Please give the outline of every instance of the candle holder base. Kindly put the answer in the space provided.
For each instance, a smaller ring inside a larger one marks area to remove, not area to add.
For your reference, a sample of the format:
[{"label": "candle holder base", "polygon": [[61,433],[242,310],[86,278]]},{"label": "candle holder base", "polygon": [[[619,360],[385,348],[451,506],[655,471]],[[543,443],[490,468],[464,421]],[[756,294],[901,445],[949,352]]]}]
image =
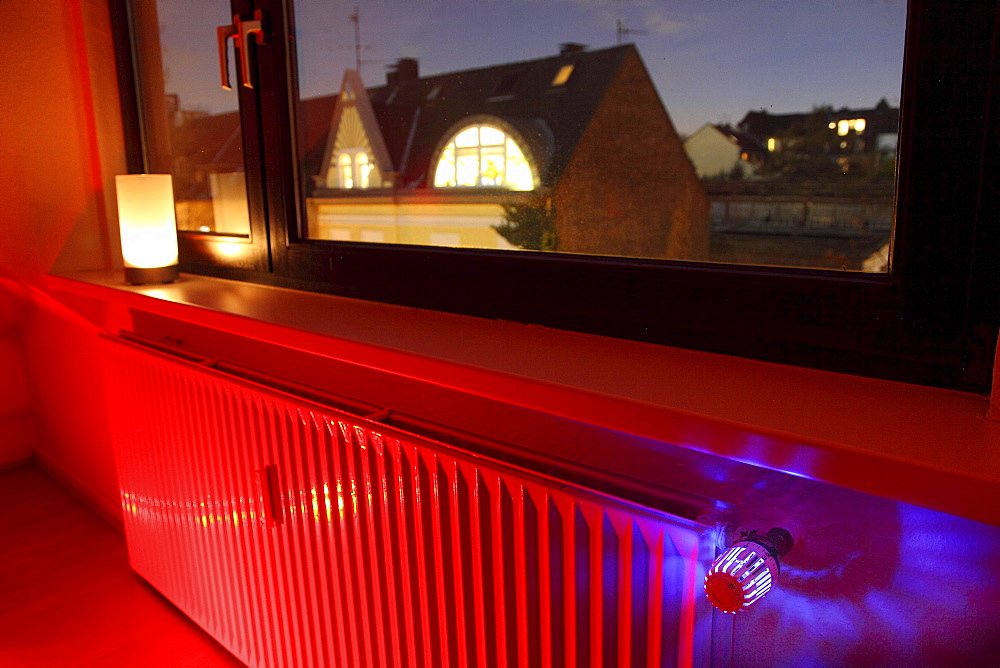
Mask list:
[{"label": "candle holder base", "polygon": [[125,282],[130,285],[154,284],[158,284],[175,282],[179,276],[179,270],[177,264],[165,267],[144,268],[130,267],[125,267]]}]

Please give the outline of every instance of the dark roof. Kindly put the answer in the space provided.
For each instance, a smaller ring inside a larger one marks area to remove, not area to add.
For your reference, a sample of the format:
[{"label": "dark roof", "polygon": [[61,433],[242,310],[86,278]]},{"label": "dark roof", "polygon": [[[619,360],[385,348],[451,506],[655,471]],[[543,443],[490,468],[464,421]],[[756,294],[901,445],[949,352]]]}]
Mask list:
[{"label": "dark roof", "polygon": [[748,112],[738,125],[739,129],[751,135],[761,142],[766,142],[767,138],[772,137],[786,131],[790,128],[802,124],[811,114],[809,113],[771,114],[764,110]]},{"label": "dark roof", "polygon": [[[627,55],[635,50],[631,44],[593,51],[570,51],[550,57],[421,77],[416,76],[415,61],[401,61],[397,71],[390,72],[385,85],[368,88],[367,92],[393,164],[401,174],[398,182],[401,187],[420,187],[426,185],[435,151],[457,126],[477,116],[497,117],[518,133],[539,164],[542,184],[551,185],[561,173]],[[324,147],[311,144],[305,173],[316,174],[321,168]],[[553,79],[562,67],[571,63],[574,67],[572,74],[563,86],[552,86]],[[305,102],[307,107],[325,98]]]},{"label": "dark roof", "polygon": [[750,134],[735,128],[729,125],[724,124],[722,125],[713,125],[719,132],[736,142],[741,151],[762,156],[766,155],[767,151],[764,145]]}]

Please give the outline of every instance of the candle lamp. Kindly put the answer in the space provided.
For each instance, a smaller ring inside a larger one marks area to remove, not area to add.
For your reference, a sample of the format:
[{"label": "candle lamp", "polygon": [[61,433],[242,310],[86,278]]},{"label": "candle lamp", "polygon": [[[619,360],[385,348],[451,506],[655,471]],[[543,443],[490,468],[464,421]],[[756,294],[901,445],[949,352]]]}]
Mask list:
[{"label": "candle lamp", "polygon": [[120,233],[126,282],[130,284],[169,283],[178,279],[178,250],[172,179],[170,174],[132,174],[116,176],[116,185]]}]

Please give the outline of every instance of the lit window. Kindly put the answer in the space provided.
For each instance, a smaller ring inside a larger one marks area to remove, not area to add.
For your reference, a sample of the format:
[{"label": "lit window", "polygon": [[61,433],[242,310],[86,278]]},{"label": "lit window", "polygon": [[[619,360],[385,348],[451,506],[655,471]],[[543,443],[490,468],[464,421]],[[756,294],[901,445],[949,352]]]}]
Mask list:
[{"label": "lit window", "polygon": [[[852,130],[859,134],[863,133],[866,127],[866,120],[862,118],[857,119],[848,119],[840,120],[836,125],[839,136],[845,136]],[[830,128],[834,127],[832,123]]]},{"label": "lit window", "polygon": [[497,127],[482,124],[470,126],[458,132],[442,149],[435,172],[434,187],[499,187],[515,190],[533,190],[534,182],[531,167],[522,150],[513,139]]},{"label": "lit window", "polygon": [[346,188],[354,188],[353,169],[352,161],[350,155],[346,153],[342,153],[338,158],[339,170],[341,177],[341,187]]},{"label": "lit window", "polygon": [[337,158],[339,181],[339,187],[346,189],[359,188],[368,188],[372,186],[372,174],[376,166],[369,161],[368,154],[362,150],[342,151]]},{"label": "lit window", "polygon": [[561,67],[550,84],[555,87],[565,85],[573,71],[575,65],[569,64]]},{"label": "lit window", "polygon": [[357,171],[359,187],[362,188],[369,188],[369,176],[371,169],[371,165],[369,165],[367,154],[363,152],[359,152],[355,157],[355,167]]}]

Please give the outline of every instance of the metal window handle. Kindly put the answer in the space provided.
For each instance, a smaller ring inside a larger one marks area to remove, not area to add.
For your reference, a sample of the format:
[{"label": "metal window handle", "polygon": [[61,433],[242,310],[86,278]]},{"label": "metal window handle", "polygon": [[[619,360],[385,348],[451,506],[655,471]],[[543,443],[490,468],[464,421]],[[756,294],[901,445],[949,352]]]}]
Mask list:
[{"label": "metal window handle", "polygon": [[255,10],[253,20],[244,21],[238,15],[234,15],[232,25],[217,26],[217,36],[221,81],[222,87],[227,90],[232,89],[229,77],[227,40],[232,37],[234,41],[234,48],[239,51],[240,59],[240,77],[242,85],[247,88],[252,88],[250,52],[248,37],[254,35],[257,44],[265,44],[265,21],[263,11]]},{"label": "metal window handle", "polygon": [[221,86],[226,90],[232,90],[229,77],[227,40],[236,35],[238,30],[232,25],[217,26],[217,36],[219,59],[221,78]]}]

